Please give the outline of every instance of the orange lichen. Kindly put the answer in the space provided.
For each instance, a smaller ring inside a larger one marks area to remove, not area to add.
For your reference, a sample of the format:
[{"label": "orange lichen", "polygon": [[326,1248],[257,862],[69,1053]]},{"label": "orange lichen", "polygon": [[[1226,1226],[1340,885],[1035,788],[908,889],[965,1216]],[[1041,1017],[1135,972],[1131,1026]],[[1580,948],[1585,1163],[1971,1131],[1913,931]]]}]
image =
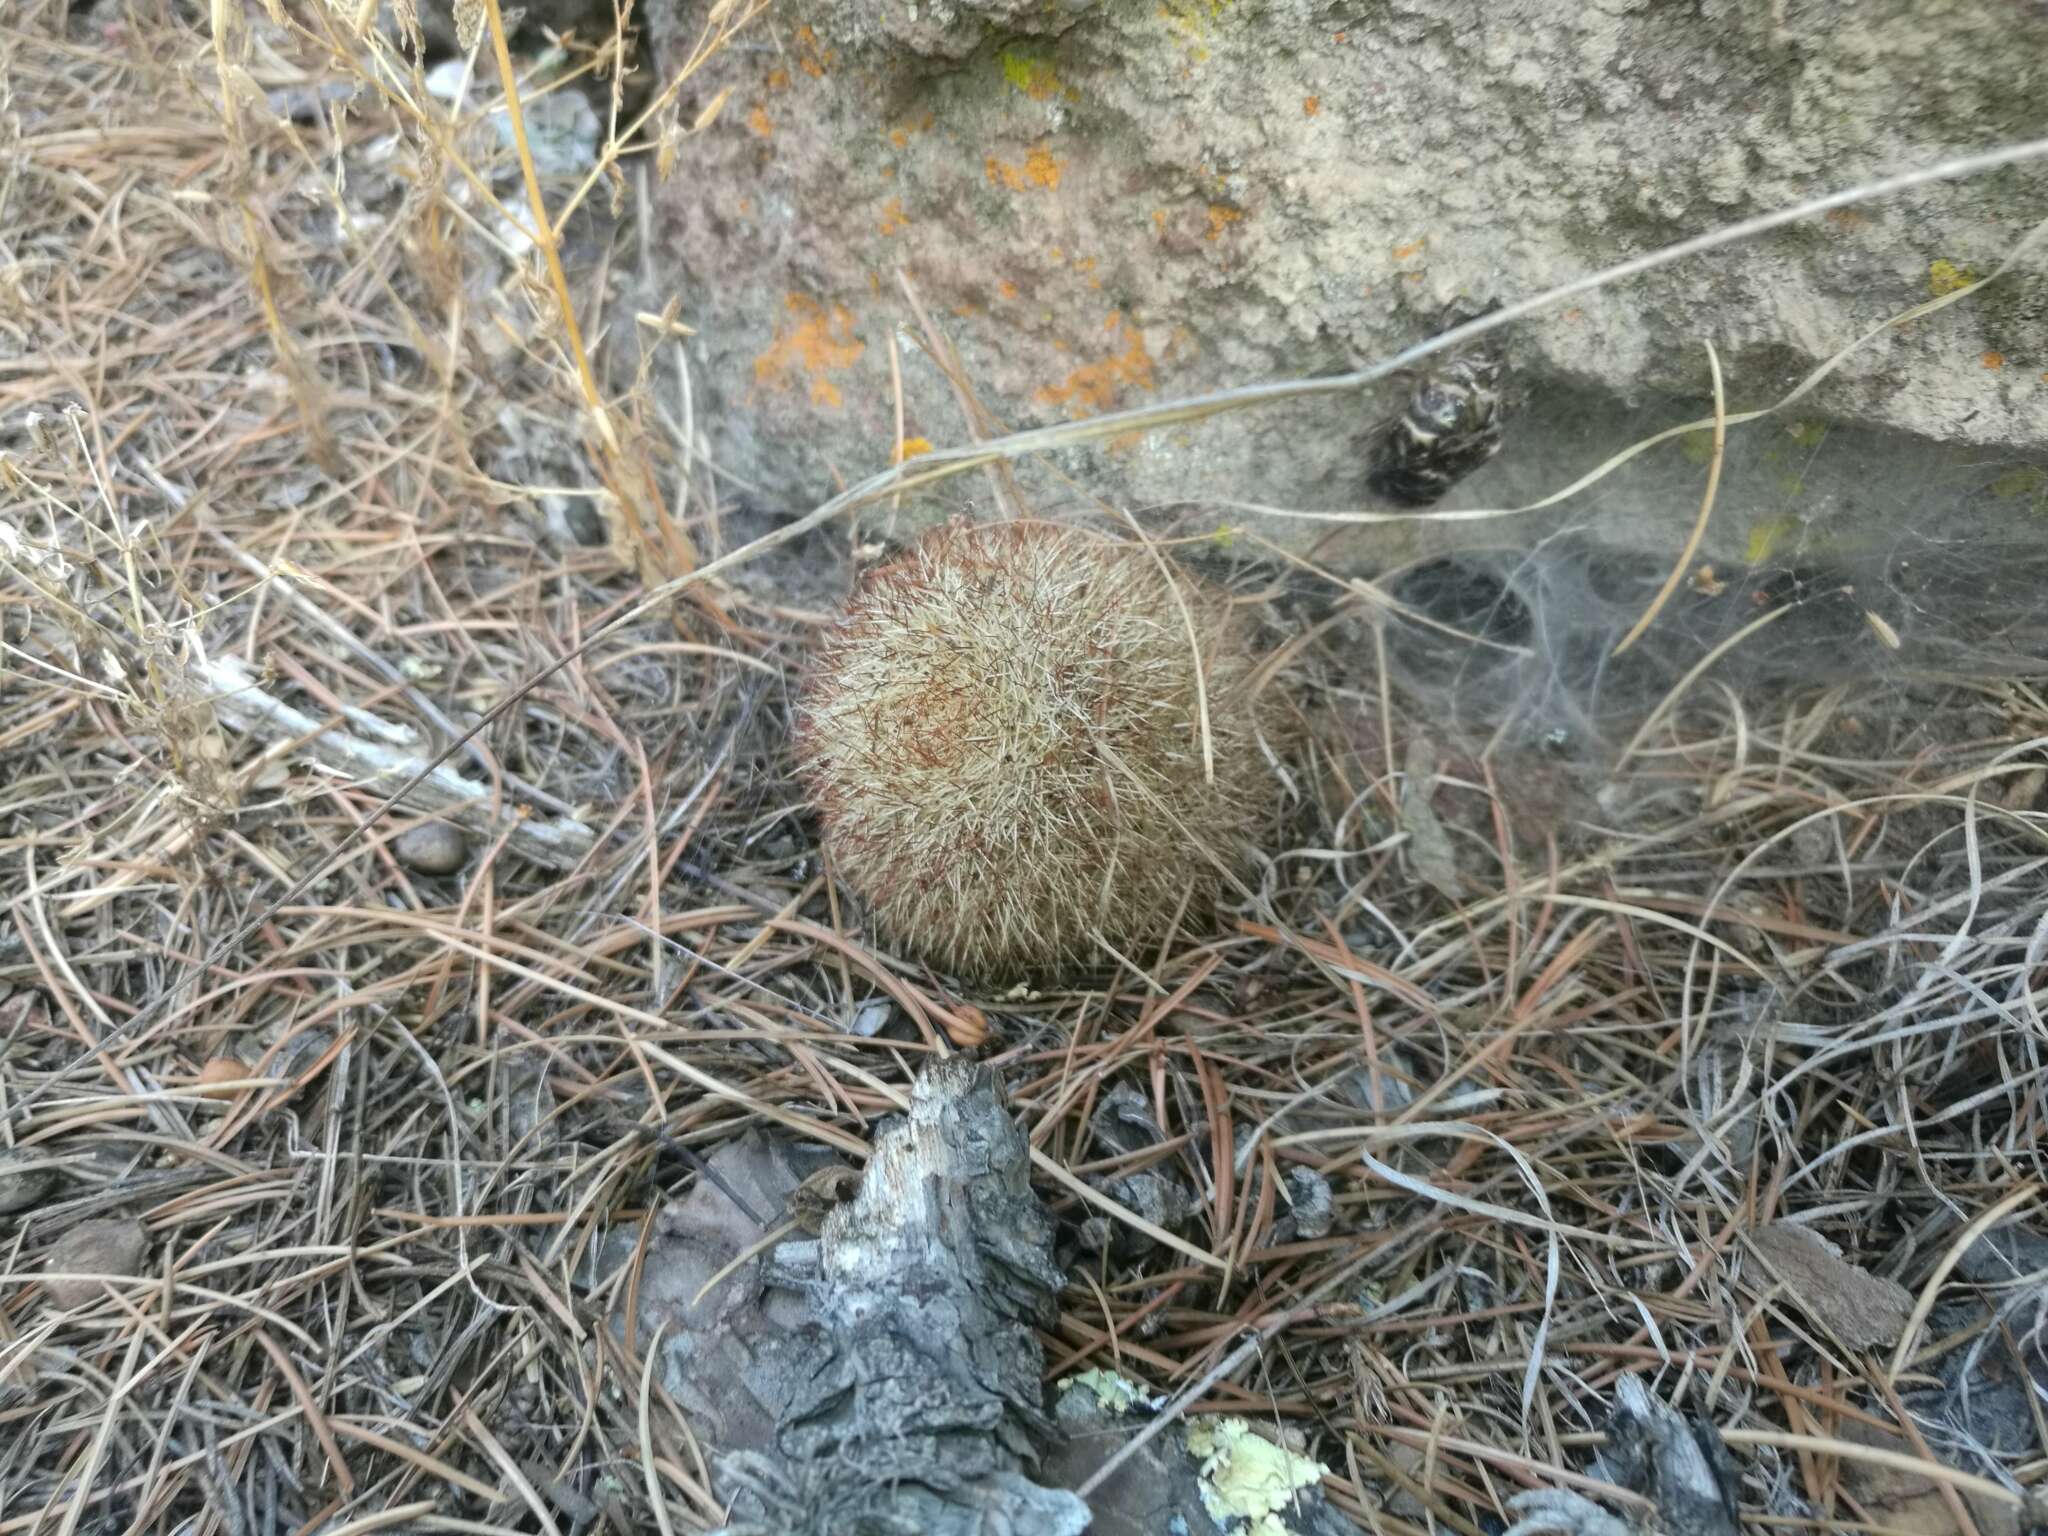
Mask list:
[{"label": "orange lichen", "polygon": [[787,70],[777,66],[769,71],[766,81],[767,88],[774,93],[787,89],[790,84],[790,78]]},{"label": "orange lichen", "polygon": [[898,149],[906,148],[911,138],[919,134],[929,131],[935,123],[935,112],[927,110],[920,119],[901,124],[887,132],[887,136],[891,144]]},{"label": "orange lichen", "polygon": [[1104,327],[1120,339],[1122,350],[1096,362],[1083,364],[1071,370],[1062,383],[1041,388],[1034,396],[1041,405],[1066,407],[1070,415],[1081,416],[1110,409],[1123,389],[1148,390],[1154,389],[1153,362],[1140,331],[1119,312],[1111,313]]},{"label": "orange lichen", "polygon": [[806,382],[812,404],[837,409],[844,403],[839,388],[827,375],[852,367],[866,348],[853,334],[853,315],[841,304],[828,309],[817,300],[798,292],[786,296],[787,321],[778,326],[772,344],[753,361],[757,385],[787,389]]},{"label": "orange lichen", "polygon": [[799,48],[798,65],[806,74],[815,79],[823,77],[838,58],[837,52],[823,47],[814,29],[807,24],[797,28],[793,36]]},{"label": "orange lichen", "polygon": [[934,452],[934,446],[930,440],[922,436],[905,439],[895,451],[894,461],[899,464],[913,457]]},{"label": "orange lichen", "polygon": [[762,138],[773,138],[774,126],[763,105],[757,103],[752,107],[746,119],[748,127],[753,133]]},{"label": "orange lichen", "polygon": [[1017,192],[1031,186],[1050,190],[1058,188],[1063,164],[1041,145],[1030,150],[1023,162],[1015,164],[1003,162],[991,155],[985,158],[985,174],[991,185],[1000,185]]},{"label": "orange lichen", "polygon": [[1304,116],[1311,117],[1318,115],[1320,108],[1320,100],[1318,95],[1309,95],[1304,98],[1303,104]]},{"label": "orange lichen", "polygon": [[1002,299],[1013,301],[1019,297],[1019,289],[1013,281],[1004,278],[997,284],[997,292]]},{"label": "orange lichen", "polygon": [[1207,209],[1208,230],[1205,238],[1211,242],[1217,241],[1228,226],[1242,220],[1244,216],[1243,211],[1224,204],[1212,203]]},{"label": "orange lichen", "polygon": [[1395,247],[1392,252],[1392,258],[1397,261],[1408,260],[1420,254],[1426,247],[1428,237],[1424,236],[1406,244]]},{"label": "orange lichen", "polygon": [[892,198],[885,204],[878,226],[878,233],[884,236],[894,235],[907,228],[911,224],[899,198]]},{"label": "orange lichen", "polygon": [[2005,360],[2003,354],[1994,350],[1988,350],[1981,355],[1981,363],[1986,369],[1995,370],[2003,368]]}]

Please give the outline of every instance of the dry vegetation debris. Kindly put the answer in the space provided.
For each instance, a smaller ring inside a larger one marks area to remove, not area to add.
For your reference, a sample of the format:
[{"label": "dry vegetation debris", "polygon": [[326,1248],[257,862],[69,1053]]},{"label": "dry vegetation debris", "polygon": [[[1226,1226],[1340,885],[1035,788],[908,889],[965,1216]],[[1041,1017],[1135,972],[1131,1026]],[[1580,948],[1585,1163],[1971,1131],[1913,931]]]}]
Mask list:
[{"label": "dry vegetation debris", "polygon": [[[284,28],[255,19],[228,70],[203,17],[170,2],[85,11],[29,0],[0,17],[0,641],[0,1426],[0,1531],[707,1530],[722,1518],[710,1463],[629,1317],[663,1203],[699,1178],[699,1151],[759,1126],[859,1160],[921,1060],[979,1028],[1052,1179],[1038,1187],[1072,1241],[1049,1373],[1102,1367],[1311,1443],[1334,1504],[1383,1532],[1493,1530],[1521,1490],[1584,1490],[1605,1396],[1631,1371],[1724,1427],[1756,1530],[1882,1529],[1869,1446],[1894,1446],[1941,1512],[1990,1533],[2041,1480],[2043,1009],[2048,980],[2048,696],[2025,680],[1743,699],[1699,689],[1637,746],[1628,775],[1561,823],[1480,755],[1443,758],[1430,814],[1456,884],[1413,879],[1406,741],[1429,728],[1386,683],[1365,618],[1318,627],[1294,657],[1329,708],[1285,794],[1293,840],[1221,926],[1076,990],[966,997],[874,947],[829,880],[787,763],[790,681],[816,629],[823,542],[573,655],[444,765],[444,794],[368,825],[400,775],[554,663],[724,527],[690,428],[642,385],[593,416],[577,348],[556,322],[559,277],[597,348],[675,332],[607,312],[614,233],[591,207],[586,262],[551,271],[503,231],[495,130],[431,135],[397,56],[316,6]],[[1842,1329],[1752,1239],[1790,1221],[1913,1300],[1895,1341]],[[1144,1173],[1185,1190],[1187,1218],[1161,1242],[1081,1244],[1079,1226]],[[468,832],[459,870],[404,854],[406,830],[438,807]],[[108,1283],[54,1282],[85,1233],[120,1238]],[[1158,1135],[1105,1137],[1097,1106],[1133,1092]],[[256,694],[294,713],[284,734],[250,724]],[[577,506],[598,508],[601,546],[567,536]]]}]

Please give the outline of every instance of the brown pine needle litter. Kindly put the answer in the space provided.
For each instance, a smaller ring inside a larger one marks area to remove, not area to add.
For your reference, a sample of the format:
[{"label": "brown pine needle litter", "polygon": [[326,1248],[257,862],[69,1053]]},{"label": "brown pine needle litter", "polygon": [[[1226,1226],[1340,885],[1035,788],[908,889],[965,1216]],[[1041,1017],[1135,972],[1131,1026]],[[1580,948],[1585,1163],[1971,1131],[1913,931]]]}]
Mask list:
[{"label": "brown pine needle litter", "polygon": [[[589,194],[714,118],[659,81],[583,183],[539,187],[555,218],[536,251],[530,156],[500,148],[484,109],[503,100],[486,43],[461,108],[431,98],[407,58],[330,6],[232,24],[164,2],[91,10],[19,0],[0,14],[0,1392],[0,1531],[709,1530],[722,1516],[702,1446],[663,1383],[653,1331],[607,1324],[632,1298],[659,1209],[701,1177],[698,1151],[758,1127],[860,1160],[923,1057],[983,1033],[1040,1156],[1039,1193],[1069,1230],[1094,1217],[1130,1239],[1074,1248],[1048,1370],[1117,1369],[1151,1392],[1302,1435],[1336,1504],[1373,1531],[1491,1530],[1518,1490],[1582,1488],[1613,1380],[1639,1371],[1725,1428],[1758,1531],[1882,1530],[1859,1466],[1919,1467],[1978,1520],[2048,1477],[2044,1448],[1933,1438],[1897,1418],[1962,1349],[1992,1383],[2040,1370],[2039,1279],[1971,1261],[1986,1234],[2039,1240],[2048,972],[2048,697],[2037,683],[1956,681],[1742,700],[1702,683],[1644,719],[1622,778],[1589,787],[1440,738],[1433,769],[1407,747],[1430,729],[1377,668],[1396,608],[1356,605],[1290,634],[1284,696],[1299,746],[1266,790],[1283,833],[1218,903],[1062,989],[971,992],[890,952],[831,878],[789,753],[794,683],[851,577],[841,544],[814,537],[705,588],[700,604],[619,627],[533,689],[359,839],[381,801],[514,690],[743,524],[625,347],[674,347],[690,315],[620,308],[596,275],[621,230]],[[1789,1219],[1912,1297],[1897,1340],[1844,1346],[1748,1239]],[[87,1221],[142,1223],[138,1273],[48,1290],[46,1258]],[[1185,1186],[1192,1216],[1154,1243],[1103,1185],[1148,1170]],[[1132,1151],[1089,1129],[1114,1088],[1136,1089],[1161,1135]],[[398,840],[432,823],[460,833],[436,874]],[[1237,573],[1245,621],[1273,624],[1265,578]],[[704,59],[755,14],[718,6]],[[1320,1180],[1332,1206],[1313,1222],[1294,1203]],[[610,41],[573,63],[609,79]]]}]

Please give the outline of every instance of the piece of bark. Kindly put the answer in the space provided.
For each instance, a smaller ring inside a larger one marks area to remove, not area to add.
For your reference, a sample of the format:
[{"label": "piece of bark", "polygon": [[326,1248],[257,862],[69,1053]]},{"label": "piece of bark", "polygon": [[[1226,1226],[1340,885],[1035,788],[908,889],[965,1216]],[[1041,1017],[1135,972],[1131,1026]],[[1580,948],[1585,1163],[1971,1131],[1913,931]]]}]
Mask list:
[{"label": "piece of bark", "polygon": [[1645,1518],[1619,1518],[1576,1492],[1559,1489],[1537,1490],[1510,1498],[1509,1511],[1518,1517],[1506,1536],[1720,1536],[1740,1536],[1739,1475],[1728,1450],[1710,1422],[1690,1420],[1650,1393],[1637,1376],[1627,1375],[1616,1381],[1614,1407],[1607,1429],[1607,1444],[1595,1469],[1605,1479],[1647,1500],[1653,1511]]},{"label": "piece of bark", "polygon": [[1081,1536],[1088,1509],[1075,1495],[1031,1480],[1052,1427],[1041,1406],[1042,1353],[1034,1331],[1053,1323],[1064,1278],[1051,1259],[1052,1224],[1030,1189],[1028,1143],[1001,1103],[988,1070],[954,1057],[927,1070],[913,1087],[909,1114],[882,1133],[856,1196],[829,1216],[819,1240],[785,1243],[776,1253],[777,1277],[807,1295],[815,1318],[805,1331],[813,1364],[779,1420],[775,1456],[742,1452],[727,1458],[722,1468],[738,1495],[730,1536],[828,1536],[850,1530],[968,1536]]},{"label": "piece of bark", "polygon": [[1842,1257],[1840,1250],[1809,1228],[1780,1220],[1749,1234],[1750,1242],[1797,1307],[1836,1342],[1850,1349],[1882,1348],[1896,1344],[1911,1317],[1913,1296],[1894,1281],[1874,1276]]},{"label": "piece of bark", "polygon": [[[1878,1517],[1881,1524],[1906,1536],[1947,1536],[1958,1528],[1954,1509],[1936,1479],[1893,1466],[1843,1457],[1839,1467],[1843,1486]],[[1956,1495],[1966,1507],[1981,1536],[2020,1536],[2022,1511],[1980,1495],[1961,1492]],[[1846,1441],[1917,1458],[1920,1452],[1906,1438],[1857,1421],[1845,1421],[1836,1432]]]},{"label": "piece of bark", "polygon": [[[1053,1259],[1054,1225],[1030,1188],[1030,1148],[986,1069],[957,1057],[930,1067],[913,1087],[909,1114],[883,1129],[853,1197],[830,1211],[816,1240],[791,1240],[735,1266],[706,1293],[703,1286],[790,1218],[789,1206],[814,1170],[801,1150],[753,1136],[716,1148],[708,1164],[754,1211],[743,1213],[704,1180],[661,1217],[645,1254],[637,1322],[643,1339],[660,1329],[664,1384],[714,1454],[719,1496],[733,1507],[727,1536],[1065,1536],[1150,1536],[1156,1530],[1217,1531],[1201,1504],[1200,1459],[1189,1454],[1179,1425],[1155,1441],[1157,1453],[1132,1458],[1084,1502],[1072,1492],[1144,1419],[1046,1414],[1038,1330],[1052,1324],[1064,1279]],[[1356,1536],[1312,1487],[1282,1527],[1319,1536]]]}]

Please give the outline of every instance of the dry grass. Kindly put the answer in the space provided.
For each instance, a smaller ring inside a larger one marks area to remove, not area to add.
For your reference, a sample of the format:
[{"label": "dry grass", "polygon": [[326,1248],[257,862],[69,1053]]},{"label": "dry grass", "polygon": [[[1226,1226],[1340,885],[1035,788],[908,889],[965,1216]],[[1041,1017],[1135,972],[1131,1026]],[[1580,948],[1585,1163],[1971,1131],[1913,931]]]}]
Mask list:
[{"label": "dry grass", "polygon": [[[646,1337],[604,1325],[635,1271],[593,1281],[593,1257],[696,1175],[695,1149],[764,1122],[860,1157],[891,1094],[975,1003],[1039,1149],[1082,1178],[1167,1172],[1195,1197],[1182,1248],[1080,1256],[1048,1354],[1054,1374],[1099,1364],[1308,1435],[1338,1501],[1385,1532],[1480,1531],[1518,1488],[1578,1482],[1615,1374],[1644,1369],[1732,1428],[1758,1530],[1880,1529],[1839,1459],[1846,1429],[1894,1420],[1932,1356],[1845,1349],[1817,1332],[1744,1246],[1750,1227],[1791,1216],[1946,1308],[1980,1287],[1945,1265],[1974,1220],[2042,1180],[2048,696],[2017,682],[1742,703],[1702,688],[1659,718],[1575,833],[1523,764],[1452,760],[1433,800],[1402,791],[1413,723],[1348,619],[1295,644],[1319,716],[1295,775],[1298,839],[1226,921],[1086,990],[966,999],[870,946],[828,880],[787,766],[788,688],[819,620],[788,564],[754,566],[692,610],[622,627],[540,684],[451,763],[476,787],[461,878],[422,877],[393,856],[405,809],[358,836],[396,783],[239,724],[221,667],[324,728],[414,762],[716,539],[717,513],[648,392],[608,404],[598,427],[542,271],[492,204],[491,130],[430,136],[414,87],[346,35],[250,36],[249,77],[262,93],[364,75],[378,86],[345,115],[290,125],[247,109],[233,134],[206,95],[222,74],[215,34],[171,5],[69,24],[39,0],[0,21],[0,447],[6,448],[0,851],[0,1146],[64,1174],[55,1194],[0,1222],[0,1531],[640,1530],[717,1524],[699,1445],[648,1369]],[[33,1283],[46,1250],[81,1219],[114,1213],[147,1223],[146,1275],[63,1312]],[[563,272],[594,350],[626,345],[601,280],[612,234],[590,210]],[[2013,1285],[1959,1344],[2025,1379],[2044,1319]],[[2044,1448],[2002,1453],[1915,1429],[1909,1445],[2012,1488],[2044,1480]],[[1087,1130],[1111,1086],[1139,1089],[1165,1139],[1111,1154]],[[1303,1169],[1334,1187],[1335,1223],[1304,1236],[1286,1204]],[[1413,877],[1424,833],[1473,895]],[[615,535],[603,549],[560,536],[586,504]]]}]

